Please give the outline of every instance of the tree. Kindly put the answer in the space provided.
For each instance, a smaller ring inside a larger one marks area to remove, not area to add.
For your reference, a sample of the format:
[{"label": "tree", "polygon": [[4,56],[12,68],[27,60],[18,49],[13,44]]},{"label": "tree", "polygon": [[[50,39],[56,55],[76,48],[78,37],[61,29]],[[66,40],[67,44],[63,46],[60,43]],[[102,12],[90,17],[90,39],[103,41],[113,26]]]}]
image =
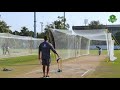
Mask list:
[{"label": "tree", "polygon": [[44,38],[45,33],[44,32],[42,33],[37,33],[37,38]]},{"label": "tree", "polygon": [[65,22],[66,23],[66,17],[65,19],[62,15],[62,17],[58,16],[58,20],[57,20],[53,22],[53,27],[54,25],[56,29],[65,29],[69,29],[71,27],[68,25],[70,24],[65,24],[65,28],[64,27],[64,20]]},{"label": "tree", "polygon": [[[51,28],[54,29],[55,28],[55,29],[67,29],[68,30],[70,27],[68,23],[65,24],[65,28],[64,28],[64,20],[66,22],[66,18],[63,17],[63,16],[62,17],[58,16],[58,19],[53,22],[53,23],[51,23],[52,24],[46,25],[46,27],[45,27],[45,31],[49,30]],[[65,20],[64,19],[65,19]]]},{"label": "tree", "polygon": [[23,36],[27,36],[34,37],[34,32],[33,31],[29,31],[29,29],[28,28],[24,26],[25,27],[21,27],[21,28],[20,32],[19,32],[15,30],[12,34],[17,35]]},{"label": "tree", "polygon": [[48,24],[50,25],[46,25],[44,30],[46,31],[50,29],[50,28],[54,29],[54,25],[52,24]]},{"label": "tree", "polygon": [[27,29],[24,25],[24,27],[22,27],[20,34],[22,36],[29,36],[29,32],[28,27]]},{"label": "tree", "polygon": [[1,21],[0,19],[0,33],[9,33],[7,32],[11,33],[13,32],[8,28],[11,27],[7,25],[5,21]]},{"label": "tree", "polygon": [[45,35],[49,36],[49,32],[50,28],[52,29],[56,28],[54,29],[63,29],[68,30],[70,27],[68,23],[66,23],[65,24],[65,29],[64,26],[64,20],[66,22],[66,17],[65,19],[62,15],[62,17],[58,16],[58,19],[51,23],[52,24],[46,25],[46,26],[44,30],[45,30]]},{"label": "tree", "polygon": [[20,32],[19,32],[15,30],[12,34],[16,35],[20,35]]},{"label": "tree", "polygon": [[34,32],[32,31],[27,32],[29,33],[29,36],[34,37]]},{"label": "tree", "polygon": [[89,29],[105,29],[105,25],[99,23],[101,22],[97,21],[91,21],[89,25]]}]

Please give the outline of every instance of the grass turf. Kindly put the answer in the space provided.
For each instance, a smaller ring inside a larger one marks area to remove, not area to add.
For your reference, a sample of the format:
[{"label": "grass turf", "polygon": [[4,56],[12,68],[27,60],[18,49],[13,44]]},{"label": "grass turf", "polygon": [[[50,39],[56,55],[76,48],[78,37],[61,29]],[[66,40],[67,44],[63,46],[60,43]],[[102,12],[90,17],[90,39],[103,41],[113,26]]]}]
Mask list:
[{"label": "grass turf", "polygon": [[86,76],[86,78],[120,78],[120,51],[119,50],[115,50],[115,55],[117,58],[118,59],[113,62],[109,61],[109,59],[108,58],[101,62],[100,64],[93,73]]},{"label": "grass turf", "polygon": [[[20,74],[25,73],[32,70],[33,69],[40,66],[38,59],[38,55],[31,55],[27,56],[14,57],[10,58],[4,58],[0,59],[0,77],[3,78],[9,78],[14,77]],[[96,70],[93,74],[86,76],[89,77],[95,78],[98,77],[120,77],[120,71],[119,73],[120,65],[120,61],[119,56],[120,58],[119,53],[120,51],[115,50],[115,57],[116,55],[118,59],[114,62],[107,62],[107,58],[106,60],[103,61],[105,62],[101,62],[100,67],[99,65]],[[52,64],[55,64],[56,63],[55,54],[51,53],[52,59]],[[91,50],[90,53],[94,55],[98,54],[98,50]],[[12,69],[12,71],[4,72],[2,70],[3,68],[7,68],[10,69],[8,68]],[[106,54],[106,50],[103,50],[102,54]]]},{"label": "grass turf", "polygon": [[[0,78],[11,78],[12,77],[13,78],[20,74],[21,74],[31,71],[32,69],[36,69],[35,68],[40,66],[41,69],[41,67],[40,63],[38,59],[38,55],[29,55],[27,56],[21,56],[17,57],[5,58],[1,58],[0,61]],[[12,69],[12,71],[3,71],[2,72],[3,68]],[[52,64],[56,63],[55,59],[53,59],[51,64]],[[52,56],[54,58],[55,58],[53,53]]]}]

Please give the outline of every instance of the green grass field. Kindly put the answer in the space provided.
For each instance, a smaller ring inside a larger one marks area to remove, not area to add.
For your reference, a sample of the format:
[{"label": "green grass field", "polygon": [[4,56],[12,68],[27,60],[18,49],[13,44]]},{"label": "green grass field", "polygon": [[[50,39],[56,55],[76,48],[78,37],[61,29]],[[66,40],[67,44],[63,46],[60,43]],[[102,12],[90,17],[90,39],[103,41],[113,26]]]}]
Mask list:
[{"label": "green grass field", "polygon": [[118,57],[116,58],[118,59],[113,62],[110,61],[108,62],[109,59],[106,59],[102,62],[100,64],[93,73],[85,77],[88,78],[120,78],[120,50],[115,50],[115,57]]},{"label": "green grass field", "polygon": [[[17,75],[24,73],[29,70],[36,67],[36,64],[38,64],[37,57],[36,55],[32,55],[28,56],[23,56],[19,57],[7,58],[0,59],[0,77],[3,78],[15,77]],[[2,71],[3,68],[12,69],[12,71]]]},{"label": "green grass field", "polygon": [[[0,78],[9,78],[13,77],[12,78],[16,77],[16,76],[30,71],[35,69],[35,68],[40,66],[41,67],[41,65],[39,63],[38,59],[38,55],[30,55],[26,56],[22,56],[9,58],[1,58],[0,61]],[[118,59],[114,62],[107,62],[108,59],[106,59],[102,62],[100,64],[94,72],[93,74],[86,76],[86,78],[110,78],[108,77],[112,78],[110,77],[115,78],[120,77],[120,54],[119,56],[120,51],[116,50],[115,51],[115,55]],[[51,52],[52,59],[52,63],[50,64],[56,64],[55,57],[56,56],[52,53]],[[98,50],[92,50],[90,52],[92,55],[96,55],[98,52]],[[4,68],[12,69],[12,71],[2,71],[3,67]],[[108,52],[105,50],[103,50],[102,54],[106,54]],[[69,51],[64,52],[64,50],[60,51],[65,53],[64,54],[68,52]]]},{"label": "green grass field", "polygon": [[[0,61],[0,78],[11,78],[12,76],[12,78],[16,77],[16,76],[27,72],[33,70],[31,69],[35,70],[33,69],[40,66],[41,69],[41,67],[40,63],[38,59],[38,55],[29,55],[27,56],[21,56],[17,57],[5,58],[1,58]],[[3,68],[11,69],[13,71],[3,71],[2,72]],[[51,64],[52,64],[56,63],[55,59],[53,59]],[[52,52],[52,58],[55,58],[55,56]]]}]

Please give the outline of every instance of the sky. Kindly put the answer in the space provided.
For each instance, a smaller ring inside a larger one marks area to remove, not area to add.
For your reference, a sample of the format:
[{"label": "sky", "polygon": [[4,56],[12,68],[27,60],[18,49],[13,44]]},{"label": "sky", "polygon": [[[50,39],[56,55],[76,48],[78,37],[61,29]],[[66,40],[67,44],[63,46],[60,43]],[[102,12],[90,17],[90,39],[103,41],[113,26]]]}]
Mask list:
[{"label": "sky", "polygon": [[[88,25],[91,21],[95,20],[96,21],[100,20],[98,21],[102,24],[108,25],[119,24],[120,24],[120,12],[65,12],[65,16],[67,21],[66,24],[67,22],[70,26],[70,29],[72,29],[72,26],[78,26],[85,25],[84,20],[87,19],[88,19]],[[18,30],[16,31],[20,31],[21,27],[26,26],[30,31],[34,31],[34,12],[0,12],[1,18],[0,16],[0,20],[4,20],[7,24],[8,26],[12,26],[9,28],[13,31]],[[36,31],[40,33],[41,31],[41,26],[40,22],[43,22],[43,27],[44,29],[46,25],[51,23],[56,20],[57,20],[58,15],[59,16],[63,16],[64,14],[64,12],[36,12],[36,19],[37,23],[36,21],[37,28],[36,26]],[[117,17],[117,21],[114,23],[109,22],[108,20],[110,15],[115,15]]]}]

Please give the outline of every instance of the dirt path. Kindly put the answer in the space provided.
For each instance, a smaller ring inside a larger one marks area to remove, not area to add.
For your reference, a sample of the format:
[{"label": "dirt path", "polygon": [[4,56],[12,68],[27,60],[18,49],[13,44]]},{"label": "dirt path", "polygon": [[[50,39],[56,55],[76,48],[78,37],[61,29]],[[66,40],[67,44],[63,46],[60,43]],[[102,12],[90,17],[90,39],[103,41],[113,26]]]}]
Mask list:
[{"label": "dirt path", "polygon": [[[95,69],[99,64],[100,62],[104,60],[106,56],[102,55],[100,56],[84,56],[69,60],[62,63],[62,72],[58,73],[60,72],[57,72],[58,67],[57,63],[56,65],[51,65],[50,68],[50,78],[83,78],[87,75],[95,71]],[[17,76],[19,78],[38,78],[42,77],[43,73],[42,75],[42,70],[41,68],[42,66],[35,68],[35,70],[33,70],[24,74]]]}]

